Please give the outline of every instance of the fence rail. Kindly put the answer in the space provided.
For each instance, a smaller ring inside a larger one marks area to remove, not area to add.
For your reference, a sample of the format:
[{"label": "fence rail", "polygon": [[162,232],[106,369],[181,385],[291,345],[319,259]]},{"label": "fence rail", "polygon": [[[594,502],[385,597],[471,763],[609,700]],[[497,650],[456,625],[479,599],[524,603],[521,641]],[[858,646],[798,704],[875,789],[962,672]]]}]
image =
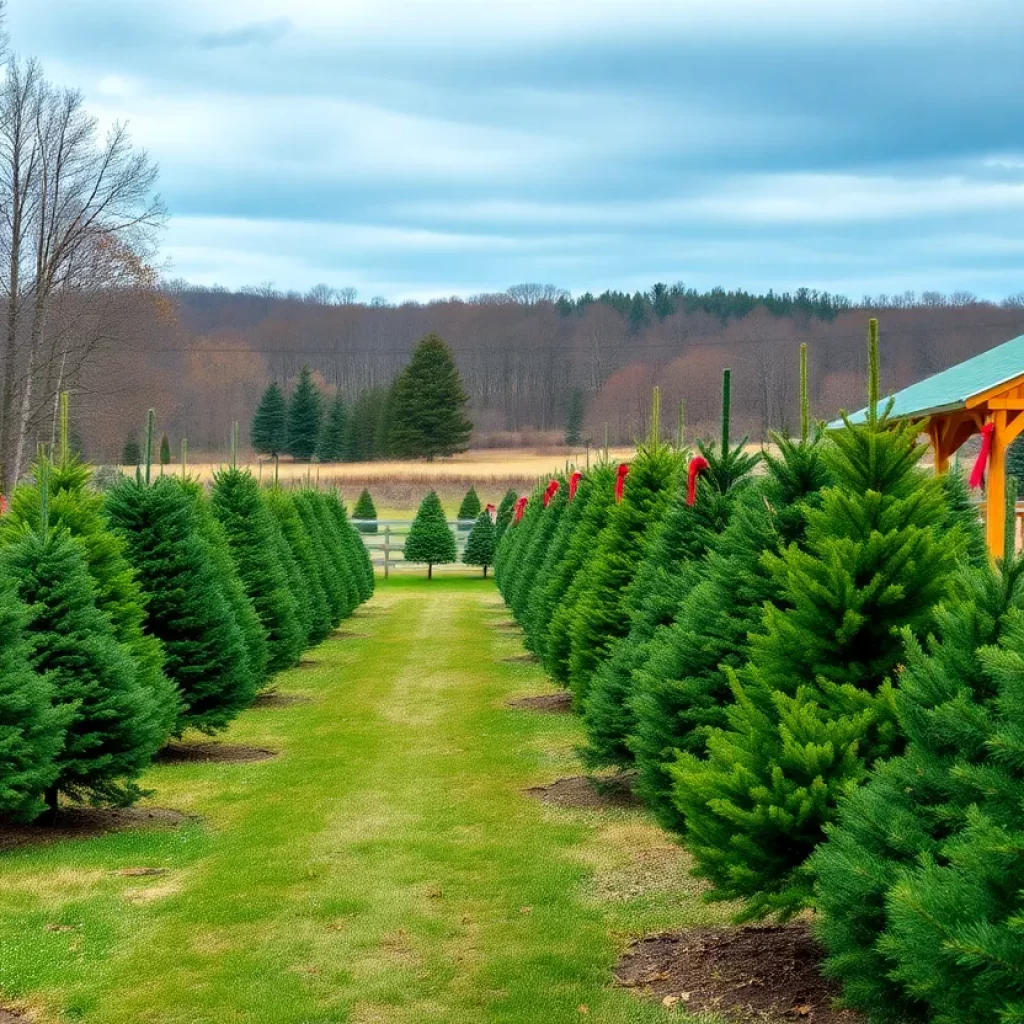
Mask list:
[{"label": "fence rail", "polygon": [[[386,579],[393,572],[425,571],[425,563],[407,562],[404,558],[404,548],[406,539],[413,523],[412,519],[351,519],[352,524],[358,529],[376,570],[381,570]],[[479,567],[463,565],[462,559],[469,533],[474,523],[473,519],[460,520],[454,519],[447,522],[456,539],[457,559],[455,563],[434,565],[433,572],[480,575],[481,571]]]}]

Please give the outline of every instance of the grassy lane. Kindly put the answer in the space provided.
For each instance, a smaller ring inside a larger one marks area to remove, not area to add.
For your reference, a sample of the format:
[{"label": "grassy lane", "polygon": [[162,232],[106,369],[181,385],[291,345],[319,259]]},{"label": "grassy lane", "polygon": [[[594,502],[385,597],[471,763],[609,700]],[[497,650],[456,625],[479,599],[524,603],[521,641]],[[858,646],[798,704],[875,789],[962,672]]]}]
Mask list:
[{"label": "grassy lane", "polygon": [[[666,1012],[609,986],[610,968],[630,935],[713,919],[691,890],[681,853],[639,812],[570,810],[540,805],[521,791],[573,771],[579,725],[569,717],[508,709],[507,697],[547,687],[538,668],[501,660],[520,651],[518,640],[495,627],[507,617],[490,582],[464,579],[391,581],[344,629],[361,635],[333,637],[309,657],[314,663],[281,676],[280,690],[308,694],[311,703],[248,711],[225,739],[277,748],[281,756],[262,763],[159,766],[148,777],[153,804],[196,813],[202,821],[173,831],[125,833],[4,854],[0,930],[0,993],[35,1009],[41,1021],[83,1021],[93,1024],[331,1024],[336,1022],[404,1024],[552,1024],[589,1019],[611,1024],[666,1021]],[[124,876],[125,868],[165,868],[154,876]]]}]

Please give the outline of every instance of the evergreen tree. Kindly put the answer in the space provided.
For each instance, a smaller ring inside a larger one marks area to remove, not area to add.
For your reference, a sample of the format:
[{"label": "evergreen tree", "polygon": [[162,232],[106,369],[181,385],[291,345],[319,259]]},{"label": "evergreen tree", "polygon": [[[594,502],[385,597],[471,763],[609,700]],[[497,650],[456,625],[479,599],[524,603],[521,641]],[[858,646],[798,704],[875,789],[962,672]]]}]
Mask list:
[{"label": "evergreen tree", "polygon": [[429,461],[438,456],[448,456],[467,449],[473,424],[465,417],[469,400],[451,352],[446,343],[437,334],[429,334],[418,343],[408,365],[395,382],[393,390],[389,444],[392,454],[400,459],[426,457]]},{"label": "evergreen tree", "polygon": [[12,582],[5,574],[0,581],[0,766],[0,817],[7,820],[31,821],[46,808],[42,797],[56,783],[60,769],[57,758],[63,746],[66,728],[71,718],[71,708],[56,702],[53,681],[35,672],[30,661],[32,650],[23,632],[28,612],[15,595]]},{"label": "evergreen tree", "polygon": [[[1006,453],[1006,473],[1016,479],[1024,481],[1024,435],[1019,435],[1008,447]],[[956,479],[961,479],[959,472],[951,471],[948,475]]]},{"label": "evergreen tree", "polygon": [[274,672],[290,667],[298,661],[305,644],[302,612],[289,579],[289,569],[282,559],[278,529],[255,478],[247,471],[231,468],[216,473],[211,498],[213,513],[225,529],[232,555],[243,583],[266,633],[268,644],[268,670]]},{"label": "evergreen tree", "polygon": [[254,450],[258,453],[275,457],[286,451],[288,446],[287,425],[287,403],[280,385],[273,381],[264,392],[251,422],[251,440]]},{"label": "evergreen tree", "polygon": [[513,586],[508,590],[507,601],[517,621],[527,630],[534,590],[548,550],[566,507],[566,489],[563,481],[557,481],[560,487],[549,495],[546,508],[542,494],[538,500],[539,510],[535,526],[525,545],[517,554],[518,572]]},{"label": "evergreen tree", "polygon": [[340,390],[331,401],[323,420],[317,446],[317,457],[320,462],[338,462],[343,460],[345,455],[345,441],[348,422],[348,409]]},{"label": "evergreen tree", "polygon": [[378,392],[378,402],[374,433],[372,441],[374,458],[383,459],[397,457],[391,446],[391,434],[395,416],[396,400],[397,378],[395,378],[389,387]]},{"label": "evergreen tree", "polygon": [[481,503],[475,488],[471,486],[460,504],[456,518],[460,520],[475,520],[480,514],[482,507]]},{"label": "evergreen tree", "polygon": [[56,702],[71,711],[63,746],[56,758],[58,773],[45,794],[50,808],[56,812],[59,792],[76,800],[127,805],[142,795],[136,782],[166,738],[166,711],[155,694],[140,683],[135,663],[127,650],[118,643],[109,617],[97,608],[95,588],[82,552],[66,530],[49,530],[44,512],[40,531],[25,530],[3,550],[3,562],[30,614],[26,625],[33,667],[52,685]]},{"label": "evergreen tree", "polygon": [[379,389],[368,389],[360,392],[349,415],[344,437],[344,459],[351,462],[370,461],[378,455],[380,426],[385,400],[383,392]]},{"label": "evergreen tree", "polygon": [[310,461],[314,456],[320,434],[322,414],[322,397],[312,377],[312,372],[308,366],[304,365],[301,370],[297,384],[287,408],[287,452],[298,461]]},{"label": "evergreen tree", "polygon": [[496,544],[496,528],[489,512],[485,510],[479,514],[469,535],[463,557],[464,564],[482,567],[485,579],[489,568],[493,563]]},{"label": "evergreen tree", "polygon": [[149,488],[139,481],[123,479],[106,493],[105,508],[112,527],[125,544],[126,553],[146,599],[145,631],[163,643],[166,675],[176,684],[182,703],[175,730],[177,734],[191,727],[208,733],[222,729],[252,701],[256,688],[242,631],[227,598],[218,572],[215,554],[202,535],[196,517],[194,501],[176,479],[164,477]]},{"label": "evergreen tree", "polygon": [[160,463],[162,467],[169,465],[171,462],[171,457],[169,439],[165,433],[161,438],[159,455]]},{"label": "evergreen tree", "polygon": [[503,497],[498,507],[496,519],[496,543],[500,544],[504,534],[512,520],[514,512],[515,504],[518,499],[518,493],[510,488]]},{"label": "evergreen tree", "polygon": [[334,546],[333,538],[325,525],[317,499],[309,489],[293,492],[295,507],[310,539],[329,609],[332,628],[337,627],[349,610],[349,594],[340,560]]},{"label": "evergreen tree", "polygon": [[275,488],[265,493],[267,503],[276,520],[282,536],[288,547],[297,570],[299,582],[306,595],[306,600],[309,610],[309,626],[307,642],[310,647],[319,644],[330,633],[332,626],[331,608],[327,596],[320,566],[311,538],[299,514],[292,494]]},{"label": "evergreen tree", "polygon": [[716,899],[745,899],[745,917],[790,916],[808,905],[812,888],[806,861],[822,838],[841,793],[862,782],[869,764],[896,751],[899,738],[893,721],[891,678],[901,660],[900,628],[919,636],[927,627],[934,604],[944,595],[965,540],[958,531],[945,531],[943,483],[918,472],[917,425],[893,425],[872,415],[864,426],[847,426],[835,434],[825,456],[834,484],[822,490],[820,507],[806,512],[805,542],[765,559],[782,580],[782,606],[767,605],[759,632],[750,638],[750,662],[731,678],[735,702],[728,710],[726,727],[709,733],[706,761],[684,753],[674,768],[676,804],[686,821],[687,844],[697,863],[697,873],[713,881]]},{"label": "evergreen tree", "polygon": [[567,445],[574,446],[579,445],[582,441],[585,413],[585,407],[583,391],[578,387],[571,390],[566,415],[565,441]]},{"label": "evergreen tree", "polygon": [[353,519],[365,521],[358,524],[359,532],[371,534],[377,534],[377,511],[369,490],[364,488],[360,495],[353,509]]},{"label": "evergreen tree", "polygon": [[514,520],[506,532],[496,558],[500,567],[497,578],[500,593],[515,616],[518,605],[512,603],[512,596],[518,593],[519,580],[525,569],[525,554],[529,547],[539,522],[543,508],[543,500],[546,484],[540,482],[527,498],[526,503],[518,522]]},{"label": "evergreen tree", "polygon": [[432,578],[432,572],[434,564],[443,564],[455,562],[457,558],[456,540],[448,525],[442,505],[436,493],[432,491],[423,499],[406,540],[404,550],[404,560],[411,563],[426,563],[428,567],[428,578]]},{"label": "evergreen tree", "polygon": [[324,502],[337,528],[348,567],[354,583],[357,604],[364,602],[373,594],[375,583],[373,569],[369,554],[360,534],[348,520],[344,504],[335,492],[324,494]]},{"label": "evergreen tree", "polygon": [[345,535],[341,529],[337,518],[330,506],[328,496],[322,491],[316,490],[307,492],[313,508],[320,521],[325,535],[328,541],[329,554],[335,566],[342,589],[343,603],[343,618],[351,615],[360,602],[360,593],[355,573],[355,569]]},{"label": "evergreen tree", "polygon": [[127,436],[122,450],[121,459],[121,464],[130,467],[138,467],[142,461],[142,452],[137,432],[133,431]]}]

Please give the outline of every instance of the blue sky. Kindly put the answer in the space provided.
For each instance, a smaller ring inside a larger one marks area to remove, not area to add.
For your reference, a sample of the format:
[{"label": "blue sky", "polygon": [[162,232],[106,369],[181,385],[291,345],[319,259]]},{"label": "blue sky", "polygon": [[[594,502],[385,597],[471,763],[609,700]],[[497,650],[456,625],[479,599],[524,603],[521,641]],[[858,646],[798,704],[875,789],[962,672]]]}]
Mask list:
[{"label": "blue sky", "polygon": [[231,286],[267,281],[302,290],[322,281],[393,301],[500,290],[521,280],[551,282],[574,291],[646,287],[654,280],[757,289],[811,286],[850,294],[966,289],[995,299],[1024,289],[1024,0],[315,0],[10,0],[9,22],[14,50],[41,57],[53,80],[82,89],[99,119],[124,119],[161,166],[161,189],[172,215],[162,248],[174,275]]}]

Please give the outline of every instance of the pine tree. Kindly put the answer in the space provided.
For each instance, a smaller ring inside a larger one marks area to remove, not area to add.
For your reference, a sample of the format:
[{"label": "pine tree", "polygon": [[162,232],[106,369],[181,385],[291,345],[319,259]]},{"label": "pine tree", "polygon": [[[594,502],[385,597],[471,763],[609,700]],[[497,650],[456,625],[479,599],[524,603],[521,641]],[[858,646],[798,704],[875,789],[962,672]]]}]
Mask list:
[{"label": "pine tree", "polygon": [[258,453],[275,457],[285,452],[287,448],[287,403],[279,383],[273,382],[266,389],[254,414],[251,426],[251,440],[254,450]]},{"label": "pine tree", "polygon": [[128,805],[142,794],[136,782],[166,738],[166,714],[156,695],[140,683],[133,658],[117,640],[109,617],[97,608],[95,587],[80,549],[66,530],[49,529],[44,511],[40,531],[25,530],[3,550],[3,562],[29,612],[26,628],[33,667],[52,685],[56,702],[71,711],[63,746],[56,758],[58,773],[45,794],[50,808],[56,812],[59,792],[79,801]]},{"label": "pine tree", "polygon": [[355,587],[357,604],[365,602],[373,594],[375,583],[373,569],[369,554],[360,534],[348,520],[344,504],[335,492],[324,494],[324,502],[342,540],[342,547]]},{"label": "pine tree", "polygon": [[[1024,436],[1018,436],[1008,447],[1006,453],[1006,474],[1019,480],[1024,481]],[[952,470],[948,475],[959,478],[960,474]]]},{"label": "pine tree", "polygon": [[525,506],[522,510],[518,522],[514,520],[506,532],[496,557],[501,569],[497,576],[499,590],[514,616],[517,608],[512,603],[512,596],[518,593],[519,580],[525,569],[525,554],[530,545],[538,525],[543,507],[543,498],[546,484],[541,481],[527,497]]},{"label": "pine tree", "polygon": [[121,457],[121,465],[129,467],[138,467],[142,461],[142,452],[137,432],[132,431],[127,437],[123,446]]},{"label": "pine tree", "polygon": [[52,679],[41,677],[33,668],[30,659],[32,650],[23,631],[29,613],[15,595],[12,582],[5,574],[0,581],[0,749],[3,753],[0,763],[0,817],[7,820],[32,821],[46,808],[42,797],[57,781],[59,770],[57,758],[63,746],[65,733],[71,714],[66,705],[56,703]]},{"label": "pine tree", "polygon": [[565,481],[558,480],[559,488],[549,495],[546,508],[542,494],[538,500],[539,510],[536,523],[526,544],[517,555],[519,571],[506,599],[516,619],[527,632],[534,591],[548,550],[567,506]]},{"label": "pine tree", "polygon": [[282,561],[278,529],[255,478],[247,471],[230,468],[216,473],[211,498],[213,513],[225,529],[232,555],[247,593],[266,632],[268,644],[268,671],[274,672],[293,666],[299,658],[306,643],[300,607],[289,581],[288,567]]},{"label": "pine tree", "polygon": [[465,417],[469,399],[449,347],[437,334],[429,334],[418,343],[408,365],[395,381],[391,406],[391,423],[388,446],[396,458],[414,458],[425,457],[429,460],[467,450],[473,424]]},{"label": "pine tree", "polygon": [[333,540],[333,535],[328,531],[316,497],[311,489],[292,492],[295,506],[309,537],[317,562],[328,606],[332,628],[337,627],[350,610],[349,603],[350,592]]},{"label": "pine tree", "polygon": [[436,493],[432,490],[422,501],[405,542],[403,557],[405,561],[412,563],[426,563],[428,567],[428,578],[432,578],[432,572],[434,564],[443,564],[455,562],[457,557],[456,539],[448,525],[442,505]]},{"label": "pine tree", "polygon": [[820,507],[807,512],[805,543],[765,558],[783,582],[781,606],[767,605],[759,632],[750,639],[750,661],[731,681],[736,702],[727,711],[727,726],[708,735],[706,761],[684,753],[674,768],[676,805],[686,820],[687,844],[697,863],[697,872],[714,883],[714,898],[745,900],[745,917],[790,916],[808,905],[812,886],[806,860],[817,846],[843,792],[863,781],[869,763],[894,753],[899,741],[893,720],[891,678],[901,660],[900,628],[919,636],[927,627],[934,604],[944,596],[964,541],[961,533],[943,530],[944,492],[941,482],[918,472],[917,425],[893,425],[872,415],[866,424],[838,430],[825,456],[834,484],[822,491]]},{"label": "pine tree", "polygon": [[216,556],[202,535],[196,517],[194,501],[176,479],[165,476],[149,488],[139,481],[123,479],[106,493],[105,510],[112,527],[125,544],[126,553],[146,599],[145,631],[163,643],[166,674],[176,685],[183,703],[176,726],[177,734],[191,727],[208,733],[222,729],[251,702],[257,690],[242,631],[229,602],[217,570]]},{"label": "pine tree", "polygon": [[340,390],[331,401],[323,420],[317,446],[317,457],[320,462],[338,462],[344,460],[346,431],[348,423],[348,409]]},{"label": "pine tree", "polygon": [[163,467],[171,464],[171,456],[169,440],[166,434],[161,437],[159,456],[160,464]]},{"label": "pine tree", "polygon": [[364,488],[360,495],[353,509],[353,520],[364,520],[358,524],[359,531],[368,534],[377,534],[377,511],[369,490]]},{"label": "pine tree", "polygon": [[385,401],[385,394],[378,388],[361,391],[358,395],[348,418],[344,438],[344,460],[352,462],[369,461],[378,456],[380,450],[379,439],[380,427]]},{"label": "pine tree", "polygon": [[498,507],[496,519],[496,541],[499,545],[504,534],[512,520],[514,512],[515,504],[518,499],[518,493],[510,488],[503,497]]},{"label": "pine tree", "polygon": [[482,507],[481,503],[475,488],[471,486],[462,501],[459,507],[456,518],[459,520],[475,520],[480,514]]},{"label": "pine tree", "polygon": [[489,512],[485,510],[479,514],[468,537],[462,560],[464,564],[482,567],[484,577],[487,577],[489,567],[493,565],[496,543],[496,528]]},{"label": "pine tree", "polygon": [[320,433],[322,414],[322,397],[314,381],[309,366],[304,365],[301,369],[298,381],[287,408],[287,452],[298,461],[311,461],[315,453]]},{"label": "pine tree", "polygon": [[570,393],[566,415],[565,441],[567,445],[576,446],[581,443],[585,416],[585,405],[583,391],[578,387],[573,389]]}]

